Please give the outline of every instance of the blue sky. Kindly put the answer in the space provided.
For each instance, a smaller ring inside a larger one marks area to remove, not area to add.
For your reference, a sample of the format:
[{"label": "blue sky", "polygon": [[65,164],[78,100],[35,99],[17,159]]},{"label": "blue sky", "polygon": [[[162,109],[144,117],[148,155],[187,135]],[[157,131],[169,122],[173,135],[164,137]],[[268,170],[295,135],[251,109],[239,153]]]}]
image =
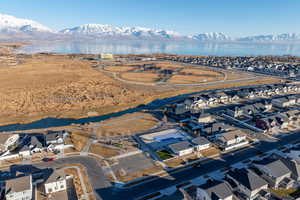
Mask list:
[{"label": "blue sky", "polygon": [[87,23],[92,23],[109,24],[117,26],[143,26],[152,28],[174,30],[183,34],[190,34],[204,32],[222,32],[234,36],[241,36],[259,34],[293,32],[300,33],[300,1],[296,0],[1,0],[1,4],[0,13],[13,15],[17,17],[32,19],[41,23],[55,30],[59,30],[65,28]]}]

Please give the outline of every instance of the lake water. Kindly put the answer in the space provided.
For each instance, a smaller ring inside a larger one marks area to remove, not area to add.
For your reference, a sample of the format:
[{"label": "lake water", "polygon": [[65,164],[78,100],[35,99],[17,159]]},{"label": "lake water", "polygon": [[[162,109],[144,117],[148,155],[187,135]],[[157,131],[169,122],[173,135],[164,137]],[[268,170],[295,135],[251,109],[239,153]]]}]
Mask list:
[{"label": "lake water", "polygon": [[96,54],[104,52],[104,53],[123,54],[133,54],[156,53],[187,54],[185,55],[197,55],[236,56],[244,56],[267,55],[291,55],[300,56],[300,43],[277,43],[273,44],[267,43],[242,43],[234,42],[218,43],[204,42],[200,43],[182,42],[174,42],[170,43],[164,42],[118,42],[114,41],[110,42],[92,42],[62,42],[40,43],[36,43],[22,47],[18,52],[23,53],[36,53],[41,52],[64,53],[84,53]]}]

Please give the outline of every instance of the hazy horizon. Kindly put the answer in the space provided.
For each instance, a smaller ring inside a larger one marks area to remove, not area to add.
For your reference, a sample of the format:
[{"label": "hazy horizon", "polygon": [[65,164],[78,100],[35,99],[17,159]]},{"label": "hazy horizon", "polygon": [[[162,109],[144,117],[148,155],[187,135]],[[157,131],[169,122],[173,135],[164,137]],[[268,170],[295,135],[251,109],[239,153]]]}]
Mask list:
[{"label": "hazy horizon", "polygon": [[97,24],[107,24],[115,26],[137,26],[158,29],[172,30],[184,35],[189,35],[206,32],[222,32],[233,37],[237,37],[266,34],[295,33],[300,33],[300,27],[295,26],[300,19],[299,11],[300,9],[300,2],[290,0],[286,1],[280,0],[275,2],[254,0],[252,1],[220,1],[217,3],[206,0],[201,1],[193,0],[186,2],[178,0],[172,1],[172,4],[166,1],[126,0],[99,1],[95,0],[85,1],[81,0],[75,1],[66,0],[55,3],[49,0],[40,1],[32,0],[25,1],[17,0],[2,0],[2,6],[1,13],[34,20],[56,31],[84,24],[96,23]]}]

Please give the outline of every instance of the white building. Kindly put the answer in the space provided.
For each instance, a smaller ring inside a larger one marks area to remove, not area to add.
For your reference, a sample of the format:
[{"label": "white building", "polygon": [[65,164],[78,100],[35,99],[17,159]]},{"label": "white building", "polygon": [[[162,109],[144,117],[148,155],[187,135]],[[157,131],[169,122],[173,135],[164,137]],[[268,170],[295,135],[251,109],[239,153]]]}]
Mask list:
[{"label": "white building", "polygon": [[186,141],[182,141],[180,142],[179,142],[169,145],[169,147],[176,155],[181,156],[193,153],[194,151],[194,147],[190,142]]},{"label": "white building", "polygon": [[202,137],[197,137],[193,139],[192,142],[194,145],[195,143],[195,150],[198,151],[204,150],[209,148],[211,144],[206,138]]},{"label": "white building", "polygon": [[67,179],[65,174],[64,174],[63,170],[59,171],[55,171],[52,173],[44,184],[45,190],[45,192],[47,195],[50,194],[66,190],[67,188],[66,179]]},{"label": "white building", "polygon": [[5,189],[6,193],[5,194],[6,200],[32,200],[32,177],[30,176],[22,176],[24,177],[20,177],[8,180],[7,179]]},{"label": "white building", "polygon": [[228,150],[242,146],[246,144],[248,144],[248,140],[246,138],[246,134],[242,132],[239,130],[233,130],[235,131],[230,131],[222,134],[218,136],[218,139],[221,143],[222,147],[224,150]]}]

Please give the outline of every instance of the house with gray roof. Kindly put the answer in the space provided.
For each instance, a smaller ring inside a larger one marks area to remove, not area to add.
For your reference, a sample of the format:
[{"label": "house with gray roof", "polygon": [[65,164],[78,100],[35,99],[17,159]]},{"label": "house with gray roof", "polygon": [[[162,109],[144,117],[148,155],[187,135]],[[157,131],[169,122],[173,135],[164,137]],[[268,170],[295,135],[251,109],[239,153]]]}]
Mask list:
[{"label": "house with gray roof", "polygon": [[32,177],[30,176],[21,176],[23,177],[19,177],[7,180],[5,184],[5,196],[6,200],[18,200],[22,199],[27,200],[31,200],[32,198]]},{"label": "house with gray roof", "polygon": [[173,152],[177,155],[180,156],[186,155],[192,153],[193,153],[194,149],[194,146],[188,141],[182,141],[175,143],[171,144],[168,146],[172,151]]},{"label": "house with gray roof", "polygon": [[211,144],[210,141],[209,141],[204,137],[198,136],[200,137],[197,137],[193,139],[192,138],[192,142],[195,146],[195,150],[198,151],[199,151],[209,148]]},{"label": "house with gray roof", "polygon": [[231,186],[225,181],[213,180],[209,180],[204,184],[200,185],[197,189],[196,195],[196,199],[215,200],[233,200],[233,194]]},{"label": "house with gray roof", "polygon": [[253,162],[254,167],[255,167],[262,173],[261,177],[265,179],[269,184],[273,188],[277,189],[285,185],[287,186],[285,183],[291,179],[292,172],[291,171],[282,161],[274,156],[270,156],[261,160]]},{"label": "house with gray roof", "polygon": [[248,200],[251,200],[256,198],[261,190],[265,190],[268,188],[268,184],[264,179],[260,177],[252,171],[248,169],[244,168],[240,169],[238,169],[230,170],[225,176],[232,180],[233,180],[237,186],[238,190],[242,193],[246,195]]}]

